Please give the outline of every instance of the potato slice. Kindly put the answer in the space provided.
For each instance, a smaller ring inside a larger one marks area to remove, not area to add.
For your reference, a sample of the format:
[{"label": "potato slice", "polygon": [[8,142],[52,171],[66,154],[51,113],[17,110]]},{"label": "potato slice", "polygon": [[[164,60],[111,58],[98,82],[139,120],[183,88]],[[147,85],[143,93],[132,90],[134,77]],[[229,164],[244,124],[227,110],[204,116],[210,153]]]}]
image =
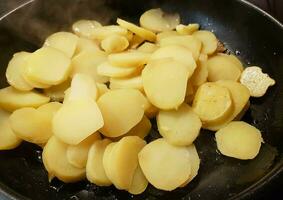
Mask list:
[{"label": "potato slice", "polygon": [[155,106],[161,109],[177,109],[183,102],[185,98],[187,82],[190,75],[190,71],[188,67],[182,63],[181,63],[169,58],[170,59],[165,59],[153,61],[146,65],[142,73],[142,78],[144,89],[149,101]]},{"label": "potato slice", "polygon": [[190,77],[191,84],[195,86],[199,86],[206,82],[208,77],[207,61],[203,60],[199,60],[198,63],[198,65],[195,70],[191,78]]},{"label": "potato slice", "polygon": [[101,139],[100,133],[96,132],[85,139],[78,144],[76,145],[69,145],[67,148],[66,155],[67,153],[67,159],[69,163],[78,168],[85,168],[87,163],[88,155],[90,148],[94,142],[95,142]]},{"label": "potato slice", "polygon": [[49,174],[56,176],[58,179],[66,183],[74,182],[79,181],[84,179],[85,175],[85,169],[80,169],[75,167],[70,164],[69,163],[67,159],[66,153],[68,145],[65,144],[59,140],[54,136],[48,140],[48,141],[43,150],[42,155],[42,159],[45,167]]},{"label": "potato slice", "polygon": [[71,77],[72,77],[77,73],[83,73],[92,76],[96,82],[100,83],[104,83],[108,82],[109,78],[107,77],[98,75],[97,70],[97,66],[106,61],[107,57],[107,55],[105,52],[101,51],[84,51],[75,56],[72,60],[72,68]]},{"label": "potato slice", "polygon": [[162,190],[171,191],[178,187],[188,179],[191,175],[191,165],[190,154],[187,147],[176,146],[168,144],[164,138],[160,138],[146,145],[140,152],[138,156],[140,166],[147,180],[155,187]]},{"label": "potato slice", "polygon": [[87,180],[99,186],[109,186],[112,184],[111,182],[106,175],[103,164],[103,158],[106,147],[111,143],[111,140],[107,139],[102,139],[104,140],[99,140],[94,143],[93,144],[90,149],[88,153],[87,163],[86,168],[86,174]]},{"label": "potato slice", "polygon": [[182,46],[178,45],[167,45],[169,46],[162,47],[157,50],[152,54],[151,59],[174,58],[173,59],[186,65],[189,68],[190,74],[189,76],[190,78],[197,66],[192,54],[188,49]]},{"label": "potato slice", "polygon": [[121,52],[123,53],[110,54],[108,57],[109,63],[115,66],[124,67],[139,67],[147,63],[148,59],[149,60],[150,55],[151,54],[142,52],[135,50],[131,50],[133,51]]},{"label": "potato slice", "polygon": [[186,47],[189,51],[190,50],[193,55],[193,58],[196,60],[198,60],[201,50],[202,44],[200,40],[195,37],[194,37],[190,35],[184,35],[186,36],[180,35],[182,36],[176,36],[166,37],[161,40],[160,41],[160,45],[161,47],[171,45],[178,45]]},{"label": "potato slice", "polygon": [[143,28],[135,25],[135,24],[128,22],[119,18],[117,20],[117,25],[118,23],[121,27],[125,28],[148,41],[153,42],[156,40],[156,36],[153,32]]},{"label": "potato slice", "polygon": [[250,125],[245,122],[239,121],[233,121],[235,122],[230,122],[227,126],[217,131],[215,135],[218,150],[224,155],[235,158],[244,160],[251,159],[255,158],[259,152],[261,145],[263,141],[260,131],[256,128]]},{"label": "potato slice", "polygon": [[43,89],[49,88],[52,86],[49,84],[45,84],[35,81],[31,79],[26,75],[25,70],[22,75],[22,76],[26,82],[34,88],[38,88]]},{"label": "potato slice", "polygon": [[216,124],[212,124],[208,123],[209,124],[204,124],[204,128],[214,131],[216,131],[225,126],[237,116],[244,108],[247,103],[248,103],[250,96],[249,90],[243,85],[237,82],[226,80],[221,80],[214,83],[222,87],[224,87],[228,89],[230,93],[230,95],[232,99],[233,104],[233,108],[232,113],[228,116],[222,121]]},{"label": "potato slice", "polygon": [[201,52],[205,54],[211,55],[212,54],[216,51],[217,47],[217,45],[218,41],[216,37],[212,32],[208,31],[197,31],[192,34],[192,35],[198,39],[202,42],[202,48]]},{"label": "potato slice", "polygon": [[100,50],[99,46],[96,41],[85,38],[79,38],[78,40],[76,49],[75,54],[76,55],[84,51],[90,51],[94,52]]},{"label": "potato slice", "polygon": [[112,179],[114,170],[112,170],[112,166],[110,162],[111,160],[112,162],[112,151],[116,145],[118,143],[116,142],[111,142],[113,143],[108,144],[105,148],[103,156],[102,161],[103,166],[106,177],[108,178],[111,183],[112,183],[111,179]]},{"label": "potato slice", "polygon": [[20,108],[25,107],[39,107],[39,106],[49,102],[50,98],[44,95],[34,91],[29,91],[23,92],[25,91],[20,91],[12,87],[8,87],[0,89],[0,107],[8,111],[13,111]]},{"label": "potato slice", "polygon": [[146,189],[148,185],[148,182],[141,169],[139,165],[138,165],[134,173],[131,185],[129,189],[128,188],[128,192],[135,195],[143,193]]},{"label": "potato slice", "polygon": [[128,34],[127,28],[121,26],[115,25],[107,25],[109,26],[104,26],[95,28],[95,31],[93,32],[92,33],[90,37],[92,38],[90,39],[95,39],[101,41],[112,35],[116,35],[127,36]]},{"label": "potato slice", "polygon": [[62,102],[64,98],[65,94],[64,95],[65,90],[66,90],[70,87],[70,83],[71,83],[70,79],[69,79],[64,82],[58,85],[50,87],[51,88],[44,89],[44,94],[49,97],[50,97],[51,101],[57,101]]},{"label": "potato slice", "polygon": [[145,114],[148,118],[152,119],[150,118],[153,118],[158,114],[159,110],[158,108],[151,104],[149,100],[146,98],[145,110]]},{"label": "potato slice", "polygon": [[22,91],[29,91],[33,89],[33,85],[32,87],[27,81],[26,82],[22,75],[25,69],[26,65],[26,60],[29,55],[31,55],[30,53],[24,52],[20,52],[14,54],[12,59],[10,61],[6,70],[6,77],[9,84],[15,88]]},{"label": "potato slice", "polygon": [[[52,120],[52,119],[56,113],[62,106],[62,104],[58,102],[50,102],[48,103],[43,105],[37,108],[37,111],[41,112],[44,115],[48,118],[49,118],[50,124]],[[49,126],[51,127],[51,123]]]},{"label": "potato slice", "polygon": [[214,83],[209,83],[207,82],[199,87],[196,93],[192,106],[194,111],[200,118],[203,123],[215,123],[223,121],[226,118],[232,113],[233,109],[232,102],[229,90],[226,88],[218,85]]},{"label": "potato slice", "polygon": [[63,52],[51,47],[42,47],[42,48],[36,51],[29,56],[27,60],[27,66],[25,69],[25,76],[29,79],[36,82],[42,83],[44,84],[55,85],[59,84],[63,82],[68,78],[71,68],[71,63],[70,58],[67,57]]},{"label": "potato slice", "polygon": [[110,86],[109,84],[110,89],[136,89],[142,91],[143,91],[143,86],[142,77],[140,76],[134,76],[136,77],[126,78],[110,78]]},{"label": "potato slice", "polygon": [[97,83],[96,86],[97,86],[98,94],[98,98],[107,92],[109,92],[110,91],[107,86],[106,84],[101,83]]},{"label": "potato slice", "polygon": [[173,30],[180,22],[180,18],[179,14],[176,13],[172,14],[165,13],[159,8],[155,9],[151,9],[143,13],[140,18],[140,23],[141,27],[145,28],[154,32],[159,32]]},{"label": "potato slice", "polygon": [[54,135],[67,144],[76,145],[82,141],[101,128],[104,124],[104,122],[100,111],[95,101],[91,99],[87,99],[83,100],[71,101],[64,102],[64,105],[60,108],[56,114],[53,119],[53,129]]},{"label": "potato slice", "polygon": [[215,55],[217,56],[210,57],[207,62],[208,74],[208,81],[215,82],[213,81],[224,80],[229,80],[238,81],[241,75],[241,71],[239,68],[229,57],[221,55]]},{"label": "potato slice", "polygon": [[132,39],[129,45],[130,49],[135,49],[141,45],[145,40],[145,39],[135,34],[136,35],[133,35]]},{"label": "potato slice", "polygon": [[[104,126],[99,130],[103,135],[109,137],[118,137],[126,133],[141,121],[144,114],[145,97],[138,90],[132,89],[120,89],[116,90],[113,90],[106,93],[99,98],[97,102],[103,116],[104,122]],[[123,117],[119,116],[123,113]],[[115,124],[115,126],[112,125]]]},{"label": "potato slice", "polygon": [[75,34],[68,32],[58,32],[49,36],[45,41],[44,46],[51,47],[52,47],[63,52],[69,57],[71,58],[74,54],[77,46],[78,40],[78,36],[75,35]]},{"label": "potato slice", "polygon": [[225,56],[230,59],[230,61],[234,63],[239,69],[241,72],[244,70],[243,64],[242,63],[235,55],[231,54],[230,55],[222,53],[218,53],[218,55]]},{"label": "potato slice", "polygon": [[19,137],[18,138],[12,129],[9,121],[10,113],[7,112],[1,109],[0,110],[0,130],[1,128],[0,137],[0,150],[8,150],[13,149],[20,145],[20,144],[22,141]]},{"label": "potato slice", "polygon": [[174,31],[163,31],[165,32],[158,33],[156,36],[156,42],[159,43],[160,43],[161,40],[168,37],[175,36],[180,36],[180,34],[178,32]]},{"label": "potato slice", "polygon": [[97,73],[102,76],[106,76],[116,78],[122,78],[127,77],[131,75],[136,73],[136,72],[140,71],[140,68],[133,67],[129,67],[127,68],[123,67],[115,66],[106,61],[107,62],[105,62],[101,64],[97,67]]},{"label": "potato slice", "polygon": [[101,48],[107,52],[108,53],[115,53],[124,51],[129,45],[129,43],[126,37],[124,36],[116,35],[112,35],[108,37],[101,41]]},{"label": "potato slice", "polygon": [[200,119],[197,114],[195,114],[191,107],[186,104],[182,104],[178,109],[179,110],[161,111],[159,112],[157,118],[157,124],[159,132],[167,141],[173,145],[183,146],[187,146],[191,144],[192,144],[199,134],[202,124]]},{"label": "potato slice", "polygon": [[98,22],[94,20],[80,20],[76,22],[72,25],[72,28],[73,32],[79,36],[89,38],[91,38],[91,34],[92,35],[94,31],[95,33],[95,28],[102,27],[102,25]]},{"label": "potato slice", "polygon": [[179,34],[184,35],[190,35],[199,30],[199,26],[200,28],[199,24],[195,24],[197,23],[193,24],[190,24],[186,25],[180,24],[176,26],[176,30]]},{"label": "potato slice", "polygon": [[146,42],[139,47],[138,48],[139,51],[147,53],[152,53],[158,49],[158,46],[154,44],[149,42]]}]

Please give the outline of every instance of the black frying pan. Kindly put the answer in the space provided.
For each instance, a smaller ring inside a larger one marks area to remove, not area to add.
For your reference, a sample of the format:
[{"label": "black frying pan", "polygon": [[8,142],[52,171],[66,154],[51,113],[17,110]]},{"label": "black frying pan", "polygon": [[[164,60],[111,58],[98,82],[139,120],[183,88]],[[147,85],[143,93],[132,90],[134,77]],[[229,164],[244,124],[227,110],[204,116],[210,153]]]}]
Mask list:
[{"label": "black frying pan", "polygon": [[[217,152],[213,134],[203,131],[195,143],[201,158],[201,164],[199,175],[187,187],[170,192],[160,191],[150,186],[142,195],[136,196],[130,195],[126,192],[117,190],[113,187],[98,187],[85,181],[73,184],[65,184],[59,181],[53,181],[50,186],[40,158],[41,152],[38,147],[25,143],[13,151],[0,151],[0,193],[10,199],[33,199],[37,200],[76,199],[100,199],[107,200],[146,199],[150,200],[161,199],[175,200],[180,199],[188,200],[193,199],[213,200],[232,199],[254,199],[259,196],[268,188],[272,187],[272,183],[279,177],[283,169],[283,83],[283,26],[277,21],[264,12],[244,1],[236,0],[155,0],[151,1],[109,0],[38,0],[26,4],[4,17],[0,23],[0,49],[1,77],[0,81],[1,87],[6,86],[5,71],[7,64],[13,53],[22,50],[31,51],[40,46],[46,36],[55,31],[62,30],[68,30],[70,26],[75,20],[83,18],[96,19],[105,23],[114,23],[117,16],[136,22],[143,11],[150,8],[160,7],[168,11],[181,13],[182,23],[199,22],[202,29],[213,30],[220,40],[224,42],[230,51],[237,54],[241,58],[245,65],[251,64],[260,66],[278,82],[263,98],[251,100],[251,106],[244,119],[258,128],[262,131],[265,143],[256,159],[249,161],[242,161],[222,156]],[[153,130],[149,140],[158,137],[157,133]]]}]

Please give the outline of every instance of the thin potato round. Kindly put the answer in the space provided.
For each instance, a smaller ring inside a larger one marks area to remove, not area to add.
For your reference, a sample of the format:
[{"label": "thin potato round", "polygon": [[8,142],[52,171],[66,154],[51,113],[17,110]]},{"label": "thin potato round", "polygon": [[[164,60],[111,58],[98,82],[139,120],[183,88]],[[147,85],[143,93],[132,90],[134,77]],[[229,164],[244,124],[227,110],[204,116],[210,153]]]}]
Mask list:
[{"label": "thin potato round", "polygon": [[161,40],[168,37],[175,36],[180,36],[180,34],[178,32],[174,31],[163,31],[165,32],[158,33],[156,36],[156,42],[159,43],[160,43]]},{"label": "thin potato round", "polygon": [[99,46],[96,41],[85,38],[79,38],[78,40],[76,49],[75,54],[76,55],[84,51],[90,51],[94,52],[100,50]]},{"label": "thin potato round", "polygon": [[94,20],[78,20],[80,21],[76,21],[72,26],[72,28],[73,32],[79,36],[83,37],[90,38],[93,33],[97,27],[102,27],[102,25],[98,22]]},{"label": "thin potato round", "polygon": [[45,84],[35,81],[31,79],[26,75],[25,70],[22,74],[22,76],[26,82],[34,88],[38,88],[43,89],[49,88],[52,86],[49,84]]},{"label": "thin potato round", "polygon": [[109,62],[113,65],[121,67],[139,67],[147,63],[148,59],[149,60],[150,55],[151,54],[142,52],[135,50],[131,50],[133,51],[121,52],[123,53],[110,54],[108,57]]},{"label": "thin potato round", "polygon": [[131,185],[129,189],[128,188],[128,192],[135,195],[140,194],[145,191],[148,185],[148,182],[141,169],[139,165],[138,165],[134,173]]},{"label": "thin potato round", "polygon": [[92,33],[90,37],[92,38],[90,39],[95,39],[101,41],[112,35],[116,35],[127,36],[128,34],[127,28],[116,25],[107,25],[109,26],[104,26],[95,28],[95,31],[93,32]]},{"label": "thin potato round", "polygon": [[125,78],[110,78],[110,86],[109,84],[110,89],[136,89],[142,91],[143,91],[143,86],[142,77],[140,76],[133,76],[135,77]]},{"label": "thin potato round", "polygon": [[208,31],[197,31],[192,34],[192,35],[197,38],[202,42],[202,48],[201,52],[205,54],[211,55],[212,54],[216,51],[217,47],[217,45],[218,41],[216,37],[212,32]]},{"label": "thin potato round", "polygon": [[192,85],[196,86],[200,86],[201,85],[207,81],[208,76],[207,61],[199,60],[198,63],[198,65],[195,70],[193,75],[192,76],[190,80],[191,80]]},{"label": "thin potato round", "polygon": [[122,78],[127,77],[135,73],[141,69],[139,68],[134,67],[128,68],[111,65],[109,62],[105,62],[101,64],[97,67],[97,73],[102,76],[106,76],[116,78]]},{"label": "thin potato round", "polygon": [[199,28],[200,27],[199,24],[190,24],[186,25],[180,24],[176,26],[176,30],[179,34],[184,35],[190,35],[197,31]]},{"label": "thin potato round", "polygon": [[109,144],[105,147],[105,149],[103,155],[102,162],[104,170],[106,176],[112,184],[111,178],[112,178],[113,171],[114,172],[111,168],[112,168],[112,166],[110,162],[112,157],[112,151],[116,145],[117,143],[118,142],[113,142]]},{"label": "thin potato round", "polygon": [[218,55],[225,56],[230,59],[230,61],[234,63],[239,69],[241,71],[241,73],[244,69],[242,62],[239,60],[240,59],[235,56],[236,55],[230,54],[230,55],[222,53],[218,53]]},{"label": "thin potato round", "polygon": [[126,49],[129,45],[129,43],[126,37],[118,35],[112,35],[108,37],[101,41],[101,48],[107,52],[108,53],[112,53],[121,52]]},{"label": "thin potato round", "polygon": [[65,94],[64,95],[65,90],[67,90],[70,86],[71,81],[69,79],[64,82],[58,85],[50,87],[51,88],[44,89],[44,94],[49,97],[50,97],[51,101],[58,101],[62,102],[64,98]]},{"label": "thin potato round", "polygon": [[135,36],[134,34],[130,42],[129,47],[131,49],[135,49],[141,45],[145,40],[145,39],[135,34]]},{"label": "thin potato round", "polygon": [[152,43],[146,42],[145,43],[138,47],[138,50],[142,52],[148,53],[152,53],[158,49],[158,46]]}]

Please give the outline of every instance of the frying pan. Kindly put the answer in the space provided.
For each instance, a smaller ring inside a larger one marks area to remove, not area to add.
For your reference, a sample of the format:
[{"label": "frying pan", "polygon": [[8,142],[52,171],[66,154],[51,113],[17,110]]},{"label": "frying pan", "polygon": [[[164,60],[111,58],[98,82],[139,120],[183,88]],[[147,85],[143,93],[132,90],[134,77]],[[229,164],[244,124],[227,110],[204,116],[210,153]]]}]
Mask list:
[{"label": "frying pan", "polygon": [[[199,174],[187,187],[170,192],[161,191],[149,186],[143,194],[137,196],[133,196],[123,191],[119,191],[112,187],[98,187],[85,181],[72,184],[65,184],[57,180],[53,181],[49,186],[47,175],[43,168],[40,148],[30,144],[24,143],[14,151],[0,151],[0,194],[8,199],[34,199],[38,200],[77,199],[99,199],[108,200],[145,199],[150,200],[161,199],[176,200],[181,199],[185,200],[198,199],[206,200],[233,199],[256,199],[279,178],[283,170],[283,100],[283,26],[266,13],[245,1],[233,0],[157,0],[146,1],[138,0],[133,1],[127,0],[47,0],[34,0],[22,4],[13,11],[5,15],[0,22],[0,87],[6,86],[5,71],[8,61],[14,52],[21,51],[32,51],[41,46],[45,37],[53,32],[61,30],[68,30],[74,21],[80,19],[95,19],[105,24],[114,23],[117,16],[138,23],[139,15],[149,8],[160,7],[166,11],[177,12],[181,15],[182,23],[186,24],[194,22],[200,23],[202,29],[212,30],[225,45],[231,53],[237,54],[245,65],[257,65],[262,67],[264,71],[276,80],[276,85],[270,89],[263,98],[251,99],[251,106],[243,119],[261,130],[265,141],[258,156],[254,160],[242,161],[222,156],[217,152],[213,133],[203,130],[195,143],[201,159]],[[154,127],[148,140],[159,137]]]}]

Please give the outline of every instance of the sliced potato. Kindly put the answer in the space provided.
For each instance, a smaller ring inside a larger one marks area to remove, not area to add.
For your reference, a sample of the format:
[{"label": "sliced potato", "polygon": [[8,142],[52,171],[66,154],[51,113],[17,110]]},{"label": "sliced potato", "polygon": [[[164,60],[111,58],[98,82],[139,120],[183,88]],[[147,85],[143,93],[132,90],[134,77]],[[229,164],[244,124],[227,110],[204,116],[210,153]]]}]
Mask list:
[{"label": "sliced potato", "polygon": [[112,151],[116,145],[117,143],[118,142],[113,142],[109,144],[108,144],[105,148],[102,160],[104,171],[106,176],[112,184],[111,178],[114,176],[112,175],[114,171],[112,170],[112,166],[110,162],[111,160],[112,162]]},{"label": "sliced potato", "polygon": [[10,61],[6,70],[6,77],[9,84],[15,88],[22,91],[29,91],[33,89],[33,86],[28,83],[23,77],[22,75],[25,69],[26,65],[26,60],[29,55],[31,55],[30,53],[24,52],[20,52],[14,54],[12,59]]},{"label": "sliced potato", "polygon": [[67,159],[69,163],[78,168],[85,168],[87,163],[88,155],[88,153],[92,144],[98,140],[102,139],[101,138],[100,134],[97,132],[96,132],[85,139],[78,144],[76,145],[69,145],[67,148],[66,155],[67,153]]},{"label": "sliced potato", "polygon": [[141,169],[139,165],[138,165],[134,173],[131,185],[129,189],[128,188],[128,192],[135,195],[140,194],[145,191],[148,185],[148,182]]},{"label": "sliced potato", "polygon": [[171,145],[164,140],[166,139],[160,138],[146,145],[140,152],[138,156],[140,166],[147,180],[155,187],[162,190],[171,191],[178,187],[188,179],[191,175],[191,165],[190,152],[188,151],[188,147],[184,147]]},{"label": "sliced potato", "polygon": [[44,89],[44,94],[49,97],[50,97],[51,101],[58,101],[62,102],[64,98],[65,94],[64,95],[65,90],[67,90],[70,86],[71,82],[69,78],[68,80],[67,80],[60,84],[55,86],[49,87],[51,88]]},{"label": "sliced potato", "polygon": [[109,84],[110,89],[136,89],[142,91],[143,91],[143,86],[142,77],[140,76],[134,76],[136,77],[126,78],[110,78],[110,86]]},{"label": "sliced potato", "polygon": [[121,26],[115,25],[107,25],[109,26],[104,26],[95,28],[95,31],[93,32],[92,33],[90,37],[92,38],[90,39],[95,39],[101,41],[112,35],[116,35],[127,36],[128,34],[127,28]]},{"label": "sliced potato", "polygon": [[193,74],[191,78],[190,78],[192,85],[196,86],[200,86],[201,85],[207,81],[208,76],[207,61],[203,60],[199,60],[198,63],[198,65]]},{"label": "sliced potato", "polygon": [[149,119],[153,118],[158,114],[159,110],[159,109],[152,104],[150,102],[146,97],[145,111],[145,115],[149,118],[151,118]]},{"label": "sliced potato", "polygon": [[106,76],[114,78],[122,78],[127,77],[134,74],[139,71],[140,71],[140,68],[134,67],[128,67],[128,68],[116,66],[113,65],[108,62],[105,62],[101,64],[97,67],[97,73],[102,76]]},{"label": "sliced potato", "polygon": [[158,49],[158,46],[154,44],[149,42],[146,42],[139,47],[138,48],[139,51],[147,53],[152,53]]},{"label": "sliced potato", "polygon": [[43,89],[49,88],[52,86],[49,84],[45,84],[35,81],[31,79],[26,75],[25,70],[22,75],[22,76],[26,82],[34,88],[38,88]]},{"label": "sliced potato", "polygon": [[190,35],[197,31],[199,28],[200,27],[199,24],[190,24],[186,25],[180,24],[176,26],[176,30],[179,34],[184,35]]},{"label": "sliced potato", "polygon": [[186,104],[182,104],[178,109],[179,110],[161,111],[159,112],[157,118],[157,124],[159,132],[168,142],[174,145],[183,146],[187,146],[191,144],[192,144],[199,134],[202,124],[200,119],[197,114],[195,114],[191,107]]},{"label": "sliced potato", "polygon": [[37,111],[41,112],[44,115],[48,118],[49,118],[50,124],[49,126],[51,130],[51,123],[52,119],[56,113],[62,106],[62,104],[58,102],[50,102],[48,103],[43,105],[37,108]]},{"label": "sliced potato", "polygon": [[113,65],[115,66],[124,67],[139,67],[147,63],[148,59],[149,60],[150,55],[151,54],[142,52],[135,50],[131,50],[133,51],[121,52],[123,53],[110,54],[108,57],[109,62]]},{"label": "sliced potato", "polygon": [[75,54],[76,55],[84,51],[90,51],[94,52],[100,50],[99,46],[96,41],[85,38],[79,38],[78,40],[76,49]]},{"label": "sliced potato", "polygon": [[169,58],[165,59],[153,61],[146,65],[142,73],[142,78],[144,89],[149,101],[155,106],[161,109],[175,109],[179,107],[183,102],[185,98],[187,82],[190,74],[189,68],[184,64]]},{"label": "sliced potato", "polygon": [[84,179],[85,175],[85,169],[83,169],[77,168],[73,166],[68,162],[66,153],[68,145],[65,144],[59,140],[54,136],[48,140],[48,141],[46,145],[44,146],[42,154],[42,159],[45,167],[49,174],[52,175],[56,176],[58,179],[67,183],[79,181]]},{"label": "sliced potato", "polygon": [[20,91],[12,87],[8,87],[0,89],[0,107],[8,111],[13,111],[20,108],[27,107],[39,107],[39,106],[49,102],[50,98],[44,95],[34,91],[29,91],[23,92],[25,91]]},{"label": "sliced potato", "polygon": [[12,129],[9,121],[10,113],[7,112],[1,109],[0,110],[0,130],[1,128],[0,137],[0,150],[8,150],[13,149],[20,145],[20,144],[22,141],[19,137],[18,138]]},{"label": "sliced potato", "polygon": [[230,59],[230,61],[234,63],[239,69],[241,72],[244,70],[243,64],[242,63],[235,55],[231,54],[230,55],[222,53],[218,53],[218,55],[225,56]]},{"label": "sliced potato", "polygon": [[112,35],[108,37],[101,41],[101,48],[107,52],[108,53],[114,53],[121,52],[126,49],[129,45],[129,43],[126,37],[124,36],[116,35]]},{"label": "sliced potato", "polygon": [[97,86],[98,94],[98,98],[107,92],[109,92],[110,91],[107,86],[106,84],[101,83],[97,83],[96,86]]},{"label": "sliced potato", "polygon": [[136,35],[133,35],[132,39],[129,45],[129,46],[131,49],[135,49],[141,45],[145,40],[145,39],[135,34]]},{"label": "sliced potato", "polygon": [[151,9],[142,14],[140,18],[140,25],[144,28],[145,28],[154,32],[159,32],[173,30],[180,22],[180,18],[179,14],[175,13],[176,14],[169,14],[165,13],[159,8],[155,9]]},{"label": "sliced potato", "polygon": [[160,43],[161,40],[168,37],[175,36],[180,36],[180,34],[178,32],[174,31],[163,31],[165,32],[158,33],[156,36],[156,42],[159,43]]},{"label": "sliced potato", "polygon": [[255,158],[259,151],[263,140],[261,136],[261,132],[256,128],[252,126],[247,123],[240,121],[233,121],[235,122],[230,122],[227,126],[217,131],[215,135],[216,139],[217,147],[222,154],[227,156],[244,160],[251,159]]},{"label": "sliced potato", "polygon": [[192,34],[195,37],[199,39],[202,43],[202,48],[201,52],[205,54],[211,55],[212,54],[216,51],[217,47],[217,45],[218,41],[216,37],[213,33],[209,31],[204,31],[204,30],[202,31],[197,31]]},{"label": "sliced potato", "polygon": [[97,27],[102,27],[102,25],[98,22],[94,20],[80,20],[76,22],[72,25],[72,28],[73,32],[79,36],[89,38],[91,38],[91,36]]}]

